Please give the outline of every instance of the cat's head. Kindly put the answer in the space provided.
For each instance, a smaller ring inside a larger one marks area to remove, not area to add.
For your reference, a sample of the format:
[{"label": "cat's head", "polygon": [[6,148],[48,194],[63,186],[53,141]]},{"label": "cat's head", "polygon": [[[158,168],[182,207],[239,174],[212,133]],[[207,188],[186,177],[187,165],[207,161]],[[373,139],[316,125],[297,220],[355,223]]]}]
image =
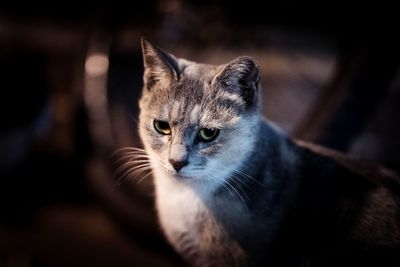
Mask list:
[{"label": "cat's head", "polygon": [[147,41],[142,40],[142,47],[144,62],[144,85],[140,105],[140,135],[147,152],[152,159],[152,166],[173,179],[190,183],[200,182],[209,185],[221,185],[228,176],[237,172],[244,159],[253,150],[259,117],[259,69],[256,63],[249,57],[239,57],[226,64],[217,66],[201,64],[178,58],[161,50]]}]

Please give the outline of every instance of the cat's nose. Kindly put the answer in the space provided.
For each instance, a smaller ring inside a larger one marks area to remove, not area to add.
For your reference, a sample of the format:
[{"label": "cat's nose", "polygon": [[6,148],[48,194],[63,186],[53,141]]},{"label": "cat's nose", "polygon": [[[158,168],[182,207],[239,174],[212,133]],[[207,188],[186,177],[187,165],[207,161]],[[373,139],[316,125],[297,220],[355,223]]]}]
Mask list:
[{"label": "cat's nose", "polygon": [[187,160],[181,161],[176,161],[172,159],[169,159],[169,161],[175,170],[178,171],[185,166],[188,165],[189,162]]}]

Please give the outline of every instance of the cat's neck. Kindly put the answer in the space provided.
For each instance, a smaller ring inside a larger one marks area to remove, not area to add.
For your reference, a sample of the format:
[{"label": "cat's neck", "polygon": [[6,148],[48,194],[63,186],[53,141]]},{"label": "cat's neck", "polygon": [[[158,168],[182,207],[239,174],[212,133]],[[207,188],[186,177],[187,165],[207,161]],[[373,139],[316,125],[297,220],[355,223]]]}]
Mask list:
[{"label": "cat's neck", "polygon": [[299,163],[299,157],[296,146],[280,129],[266,120],[261,118],[258,123],[258,132],[252,153],[248,156],[246,160],[242,165],[241,171],[256,179],[260,183],[264,184],[276,179],[285,180],[289,176]]}]

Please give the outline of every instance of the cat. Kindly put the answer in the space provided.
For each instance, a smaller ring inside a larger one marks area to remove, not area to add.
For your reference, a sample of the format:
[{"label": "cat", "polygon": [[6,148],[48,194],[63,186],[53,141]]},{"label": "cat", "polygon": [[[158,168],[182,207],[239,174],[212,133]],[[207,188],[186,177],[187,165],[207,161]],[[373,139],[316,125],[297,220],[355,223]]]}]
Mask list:
[{"label": "cat", "polygon": [[191,266],[400,266],[400,187],[399,178],[389,170],[352,159],[338,152],[313,144],[291,139],[262,117],[260,110],[260,71],[256,61],[244,55],[220,66],[202,64],[176,57],[142,38],[141,43],[144,62],[143,89],[140,101],[139,132],[145,150],[137,149],[136,153],[139,163],[146,162],[151,166],[154,178],[157,211],[160,224],[167,239],[176,250]]}]

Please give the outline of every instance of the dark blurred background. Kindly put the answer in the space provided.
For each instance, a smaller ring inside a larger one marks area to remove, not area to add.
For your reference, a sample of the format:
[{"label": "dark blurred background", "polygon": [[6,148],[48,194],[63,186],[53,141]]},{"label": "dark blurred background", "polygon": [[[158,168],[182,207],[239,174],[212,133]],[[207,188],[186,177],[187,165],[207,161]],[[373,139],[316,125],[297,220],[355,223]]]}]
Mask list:
[{"label": "dark blurred background", "polygon": [[54,2],[1,1],[0,8],[0,261],[0,267],[119,266],[183,266],[181,260],[166,243],[156,221],[150,176],[139,183],[129,181],[116,186],[115,171],[122,163],[123,152],[111,155],[121,147],[140,146],[137,134],[137,103],[142,84],[142,61],[140,49],[140,36],[144,36],[179,57],[220,65],[240,55],[252,55],[262,68],[263,110],[266,117],[279,126],[290,136],[319,143],[363,159],[377,162],[398,172],[400,168],[399,114],[400,94],[398,23],[394,6],[384,1],[370,5],[365,2],[300,0],[235,2],[223,0],[188,1],[176,0],[150,0],[139,2],[99,1],[76,2],[62,0]]}]

